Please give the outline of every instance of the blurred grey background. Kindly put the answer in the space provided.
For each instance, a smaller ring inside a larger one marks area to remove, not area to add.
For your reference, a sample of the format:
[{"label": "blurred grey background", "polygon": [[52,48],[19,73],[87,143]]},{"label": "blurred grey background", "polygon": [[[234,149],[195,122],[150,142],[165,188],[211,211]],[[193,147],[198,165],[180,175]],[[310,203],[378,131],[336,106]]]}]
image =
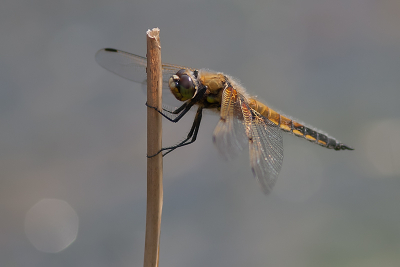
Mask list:
[{"label": "blurred grey background", "polygon": [[[212,142],[212,132],[219,118],[213,114],[204,116],[197,143],[174,151],[164,159],[164,204],[161,235],[160,266],[400,266],[400,104],[400,2],[395,0],[285,1],[178,1],[94,1],[88,0],[50,1],[4,0],[0,12],[1,51],[0,56],[0,156],[0,266],[143,266],[146,187],[146,98],[140,85],[123,79],[101,68],[94,60],[95,51],[109,46],[144,56],[146,51],[146,30],[155,27],[161,28],[162,57],[165,62],[221,71],[238,78],[248,90],[274,108],[329,133],[356,150],[340,152],[326,149],[289,135],[284,136],[285,158],[279,179],[271,195],[265,196],[252,176],[246,151],[232,162],[223,161]],[[164,121],[164,145],[171,145],[182,139],[189,130],[194,116],[193,112],[176,125]]]}]

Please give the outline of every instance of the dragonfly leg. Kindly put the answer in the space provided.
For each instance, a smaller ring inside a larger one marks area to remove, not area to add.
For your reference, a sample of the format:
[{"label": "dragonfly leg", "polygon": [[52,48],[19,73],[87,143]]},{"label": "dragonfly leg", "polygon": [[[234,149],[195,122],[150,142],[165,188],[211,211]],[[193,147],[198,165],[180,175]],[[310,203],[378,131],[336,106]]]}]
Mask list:
[{"label": "dragonfly leg", "polygon": [[[188,104],[186,101],[183,105],[178,108],[177,107],[174,111],[173,109],[172,111],[165,108],[163,108],[163,111],[167,112],[171,114],[179,114]],[[146,104],[147,106],[147,103]]]},{"label": "dragonfly leg", "polygon": [[155,107],[148,105],[146,101],[146,106],[154,109],[163,116],[163,117],[172,122],[178,122],[191,108],[194,104],[198,103],[198,102],[204,95],[207,89],[206,86],[200,86],[196,95],[190,100],[186,102],[181,106],[173,111],[168,111],[164,109],[163,110],[173,114],[179,114],[176,118],[172,119],[166,115],[166,114],[159,110]]},{"label": "dragonfly leg", "polygon": [[195,103],[187,102],[182,105],[182,106],[171,112],[168,112],[174,114],[179,114],[176,118],[172,119],[165,114],[164,112],[159,110],[155,107],[148,105],[146,101],[146,106],[150,108],[152,108],[162,115],[163,117],[172,122],[178,122],[190,109],[194,104]]},{"label": "dragonfly leg", "polygon": [[[195,120],[194,118],[193,124],[185,140],[184,140],[176,145],[169,147],[163,148],[155,154],[150,156],[146,157],[151,158],[157,155],[161,152],[164,151],[168,151],[163,154],[163,156],[164,156],[168,154],[174,150],[180,147],[191,144],[192,143],[196,140],[200,124],[202,117],[202,107],[199,107],[196,113]],[[190,141],[188,140],[191,139]]]}]

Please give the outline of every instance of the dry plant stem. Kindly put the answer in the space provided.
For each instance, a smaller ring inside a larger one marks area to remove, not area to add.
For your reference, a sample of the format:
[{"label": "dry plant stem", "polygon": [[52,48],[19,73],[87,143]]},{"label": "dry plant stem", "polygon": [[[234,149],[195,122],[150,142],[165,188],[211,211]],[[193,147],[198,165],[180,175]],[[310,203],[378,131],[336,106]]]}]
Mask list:
[{"label": "dry plant stem", "polygon": [[[160,234],[161,218],[163,199],[162,172],[162,153],[159,153],[158,155],[147,159],[147,199],[146,222],[145,247],[144,256],[144,267],[157,267],[159,262],[159,246]],[[159,29],[155,28],[147,31],[147,103],[153,107],[157,107],[160,111],[162,108],[161,98],[162,86],[161,51],[159,36]],[[162,133],[162,125],[161,116],[157,111],[152,108],[147,108],[147,155],[154,155],[161,149],[162,145],[161,139]]]}]

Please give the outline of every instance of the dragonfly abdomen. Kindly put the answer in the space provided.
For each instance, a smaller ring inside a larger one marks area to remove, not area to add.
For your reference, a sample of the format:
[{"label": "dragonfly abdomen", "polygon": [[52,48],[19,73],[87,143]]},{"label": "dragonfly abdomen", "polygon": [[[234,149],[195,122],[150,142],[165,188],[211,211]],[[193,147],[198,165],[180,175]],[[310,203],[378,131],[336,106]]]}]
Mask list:
[{"label": "dragonfly abdomen", "polygon": [[311,142],[330,149],[341,150],[353,150],[353,148],[347,146],[335,139],[317,131],[310,128],[302,124],[284,116],[273,110],[264,104],[254,99],[250,99],[249,103],[250,107],[272,122],[276,125],[280,127],[281,130],[292,133],[297,136],[302,137]]}]

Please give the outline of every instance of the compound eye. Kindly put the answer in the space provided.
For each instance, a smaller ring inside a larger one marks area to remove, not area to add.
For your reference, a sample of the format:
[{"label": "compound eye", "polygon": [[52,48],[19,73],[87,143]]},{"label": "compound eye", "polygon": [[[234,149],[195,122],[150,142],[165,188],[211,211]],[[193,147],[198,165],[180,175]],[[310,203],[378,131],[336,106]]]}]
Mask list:
[{"label": "compound eye", "polygon": [[186,74],[182,75],[181,74],[180,80],[180,84],[181,88],[184,87],[182,88],[188,89],[193,88],[193,83],[191,77]]},{"label": "compound eye", "polygon": [[194,96],[195,92],[195,90],[193,82],[191,78],[191,77],[186,74],[182,74],[180,77],[179,84],[179,89],[181,96],[182,94],[182,100],[180,101],[186,101],[184,100],[190,99]]}]

